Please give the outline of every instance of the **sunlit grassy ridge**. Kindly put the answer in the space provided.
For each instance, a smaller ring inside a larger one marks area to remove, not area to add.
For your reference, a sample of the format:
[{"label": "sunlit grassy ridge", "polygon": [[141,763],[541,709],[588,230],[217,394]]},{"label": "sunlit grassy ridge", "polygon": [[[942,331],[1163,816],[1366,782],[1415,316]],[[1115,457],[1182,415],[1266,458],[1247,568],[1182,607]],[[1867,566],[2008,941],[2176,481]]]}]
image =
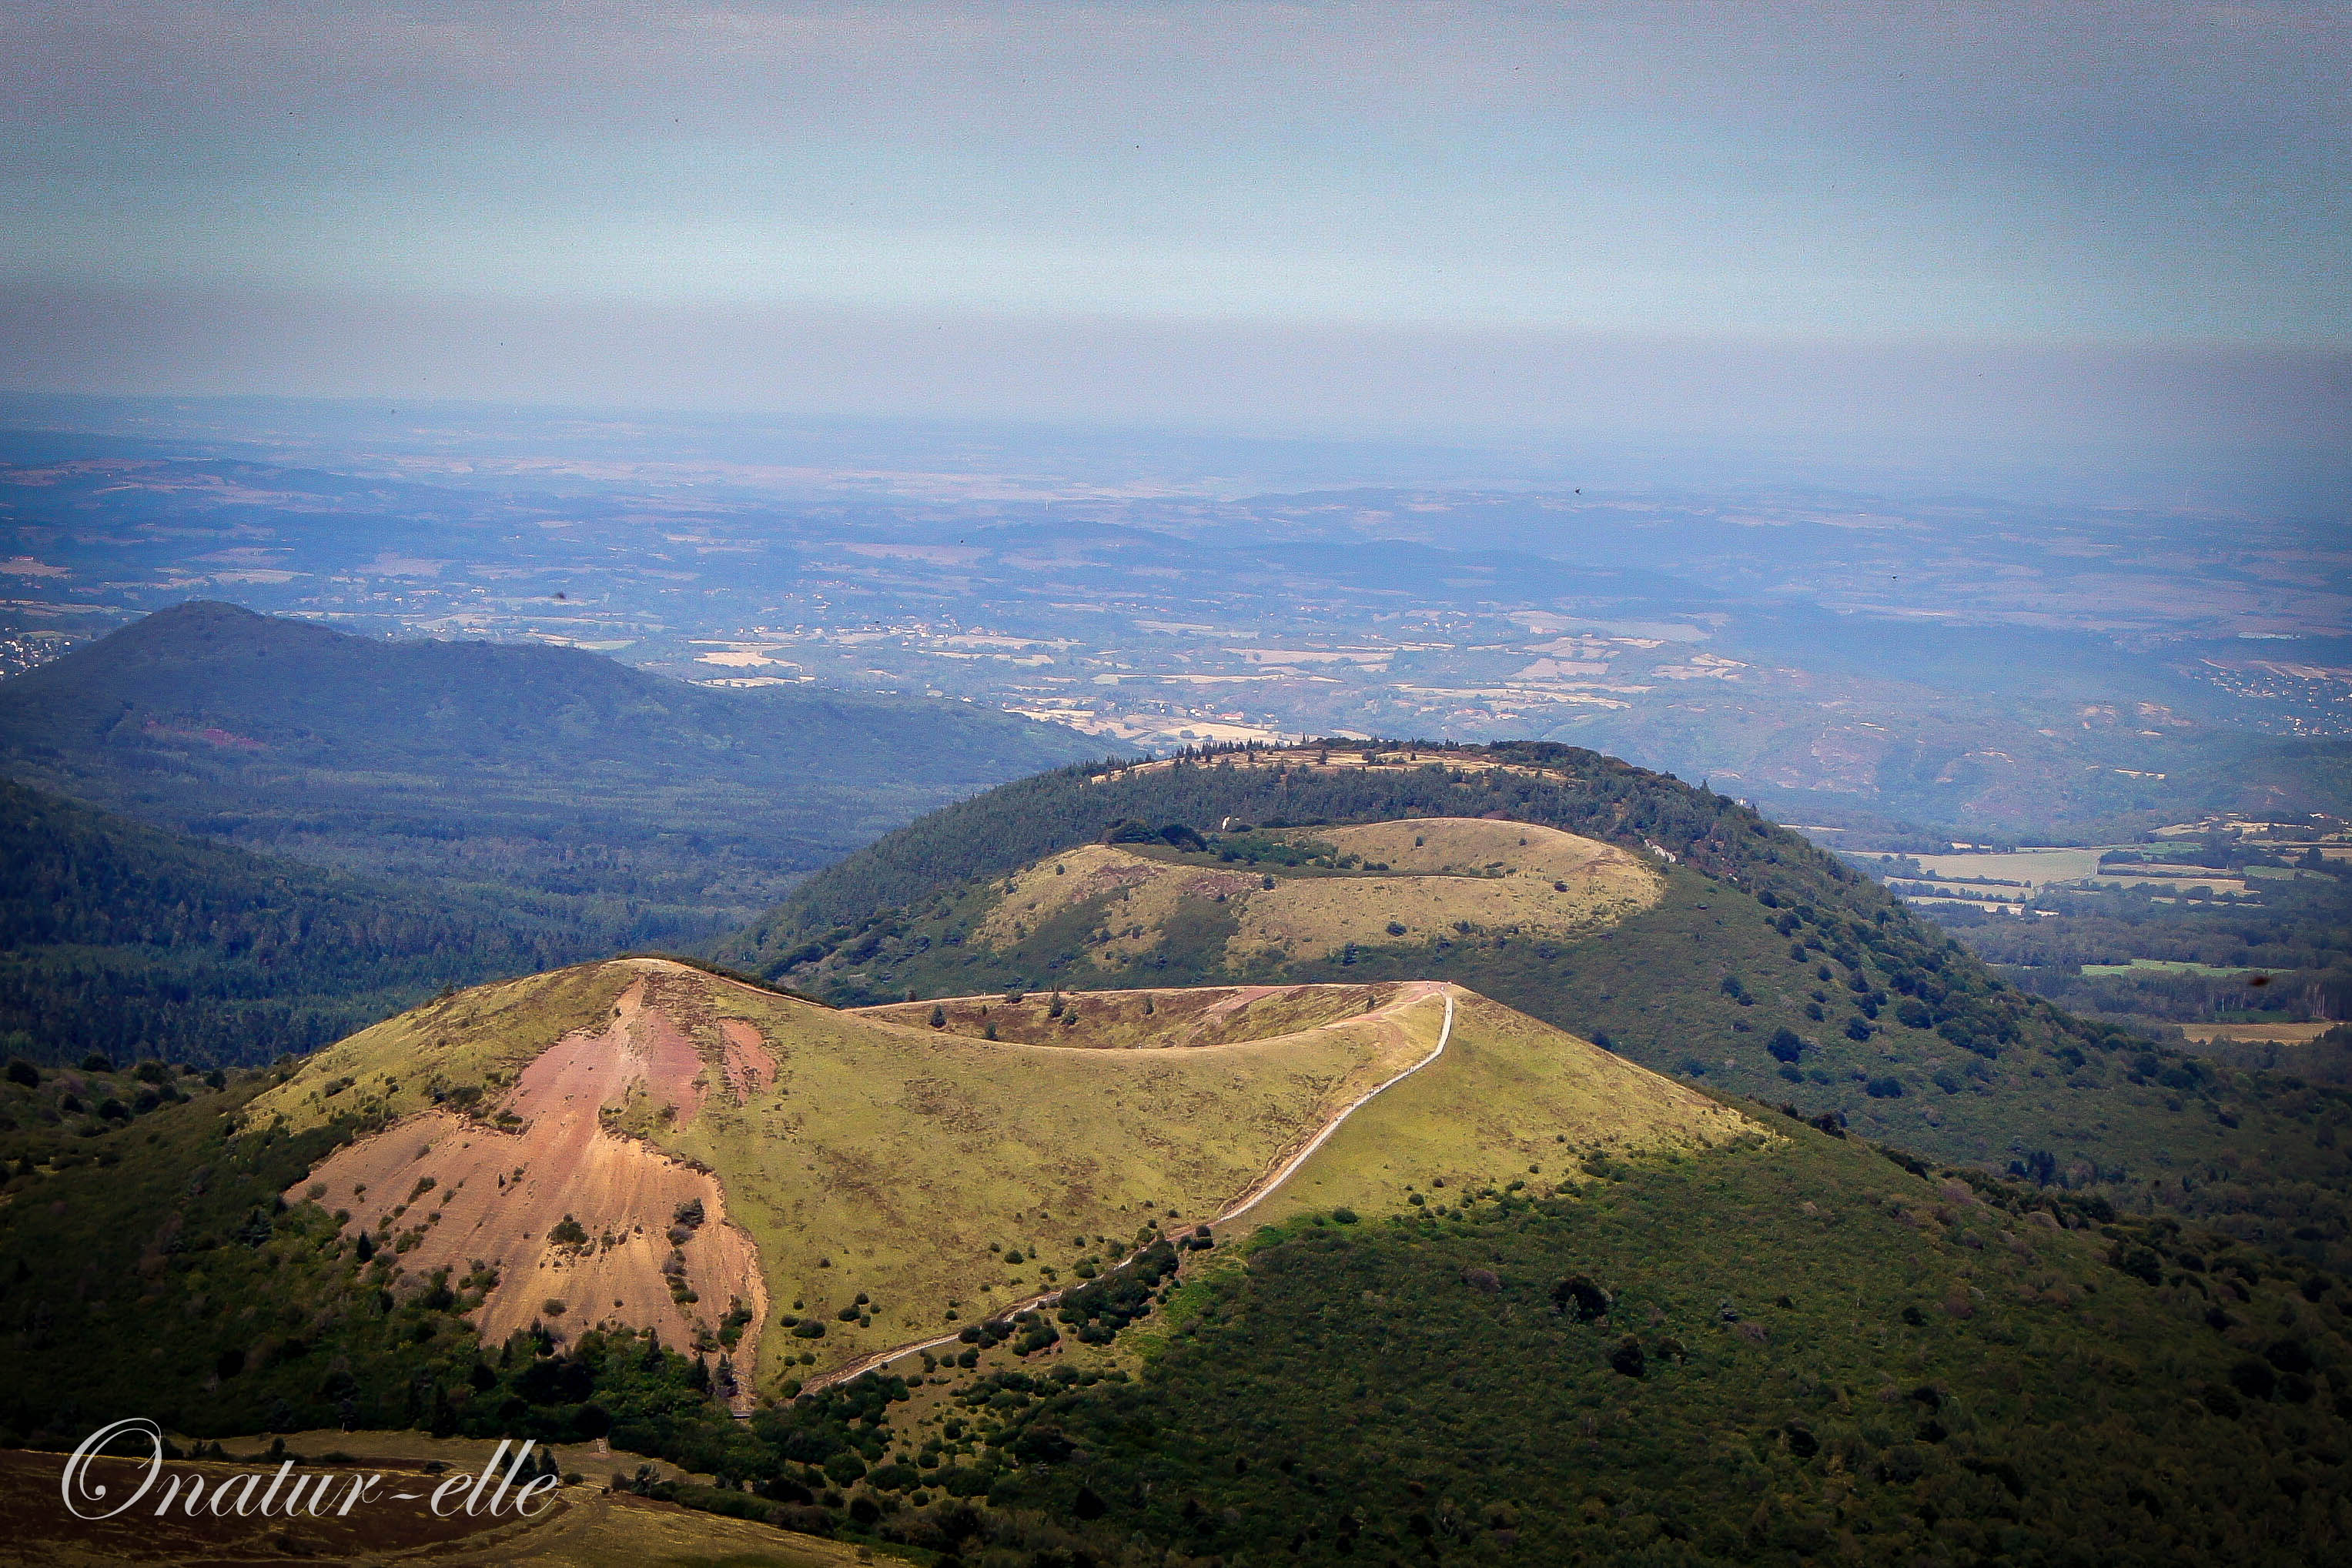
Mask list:
[{"label": "sunlit grassy ridge", "polygon": [[1586,1044],[1490,999],[1459,992],[1454,1027],[1444,1055],[1361,1109],[1248,1217],[1253,1227],[1307,1212],[1348,1207],[1368,1216],[1395,1214],[1481,1187],[1542,1192],[1575,1187],[1627,1155],[1677,1158],[1779,1134],[1705,1095]]}]

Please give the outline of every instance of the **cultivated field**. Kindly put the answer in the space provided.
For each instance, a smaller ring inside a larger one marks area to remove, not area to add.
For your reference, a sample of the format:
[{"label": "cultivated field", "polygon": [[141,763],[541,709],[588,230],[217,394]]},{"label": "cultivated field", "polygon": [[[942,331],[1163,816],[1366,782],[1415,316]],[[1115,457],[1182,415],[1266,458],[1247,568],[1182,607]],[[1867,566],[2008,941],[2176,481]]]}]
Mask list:
[{"label": "cultivated field", "polygon": [[2339,1025],[2323,1020],[2297,1023],[2184,1023],[2180,1027],[2184,1038],[2200,1042],[2267,1043],[2305,1046]]},{"label": "cultivated field", "polygon": [[2048,883],[2077,882],[2098,873],[2103,847],[2029,849],[2015,852],[1917,855],[1912,856],[1933,879],[1989,878],[2036,887]]}]

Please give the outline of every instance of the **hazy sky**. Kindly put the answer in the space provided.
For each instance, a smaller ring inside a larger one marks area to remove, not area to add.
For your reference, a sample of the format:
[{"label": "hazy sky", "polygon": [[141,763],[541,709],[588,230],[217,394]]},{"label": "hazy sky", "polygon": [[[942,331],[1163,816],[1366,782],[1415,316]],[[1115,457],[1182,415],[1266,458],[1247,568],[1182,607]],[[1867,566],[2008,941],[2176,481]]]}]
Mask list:
[{"label": "hazy sky", "polygon": [[[1402,5],[435,4],[14,1],[0,5],[0,385],[140,391],[422,391],[903,411],[1390,418],[1539,425],[1611,408],[1611,366],[1627,363],[1662,411],[1724,364],[1820,401],[1819,376],[1866,375],[1874,413],[1906,374],[1995,412],[2000,378],[2033,366],[2016,395],[2123,413],[2154,384],[2199,420],[2342,407],[2352,335],[2352,10],[2342,5]],[[1383,377],[1379,344],[1412,344]]]}]

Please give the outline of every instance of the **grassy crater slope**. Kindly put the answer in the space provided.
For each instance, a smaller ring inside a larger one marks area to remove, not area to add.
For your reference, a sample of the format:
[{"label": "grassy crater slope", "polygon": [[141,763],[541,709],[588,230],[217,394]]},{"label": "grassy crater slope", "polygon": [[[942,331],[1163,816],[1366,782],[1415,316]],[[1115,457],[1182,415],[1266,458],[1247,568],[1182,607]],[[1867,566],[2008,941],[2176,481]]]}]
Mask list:
[{"label": "grassy crater slope", "polygon": [[[1234,753],[1116,768],[1066,770],[1003,787],[908,825],[819,874],[720,949],[728,960],[846,1004],[1018,987],[1067,988],[1444,977],[1659,1071],[1743,1096],[1786,1103],[1936,1156],[2105,1197],[2132,1212],[2186,1212],[2336,1267],[2352,1263],[2352,1101],[2342,1089],[2189,1058],[2026,997],[1869,880],[1730,800],[1588,751],[1549,745],[1381,746]],[[1509,836],[1502,865],[1543,847],[1543,828],[1609,847],[1654,883],[1652,894],[1555,925],[1499,901],[1502,888],[1547,889],[1529,874],[1448,890],[1456,919],[1432,923],[1406,902],[1342,907],[1289,948],[1247,936],[1253,898],[1331,908],[1329,887],[1393,879],[1339,846],[1349,835],[1433,817]],[[1117,888],[1087,889],[1134,860],[1170,869]]]},{"label": "grassy crater slope", "polygon": [[217,603],[192,602],[149,617],[0,685],[0,769],[18,779],[173,831],[226,837],[244,846],[356,872],[523,891],[568,912],[615,947],[702,933],[773,897],[791,879],[928,809],[1005,778],[1098,754],[1102,747],[1073,731],[957,703],[792,688],[715,690],[648,674],[595,654],[555,647],[369,639]]},{"label": "grassy crater slope", "polygon": [[1408,819],[1381,823],[1241,835],[1190,855],[1172,845],[1087,844],[1045,858],[1016,873],[973,933],[979,945],[1009,954],[1029,944],[1032,932],[1074,935],[1076,952],[1099,971],[1150,972],[1173,923],[1231,925],[1218,961],[1233,971],[1338,957],[1373,934],[1391,942],[1431,939],[1474,927],[1555,939],[1601,927],[1659,901],[1664,883],[1653,864],[1621,849],[1550,829],[1506,821]]},{"label": "grassy crater slope", "polygon": [[1583,1178],[1577,1161],[1738,1139],[1748,1124],[1713,1102],[1484,998],[1416,983],[1112,993],[1083,999],[979,998],[849,1014],[665,960],[618,960],[463,994],[375,1027],[314,1056],[247,1112],[248,1127],[305,1136],[345,1115],[371,1131],[288,1185],[286,1198],[342,1210],[347,1230],[419,1273],[439,1269],[480,1283],[479,1323],[494,1341],[542,1317],[570,1333],[594,1323],[655,1327],[677,1348],[740,1355],[743,1389],[771,1392],[1093,1276],[1160,1236],[1217,1221],[1371,1092],[1389,1086],[1329,1142],[1257,1211],[1276,1216],[1307,1200],[1396,1213],[1412,1205],[1414,1183],[1531,1165],[1546,1186]]}]

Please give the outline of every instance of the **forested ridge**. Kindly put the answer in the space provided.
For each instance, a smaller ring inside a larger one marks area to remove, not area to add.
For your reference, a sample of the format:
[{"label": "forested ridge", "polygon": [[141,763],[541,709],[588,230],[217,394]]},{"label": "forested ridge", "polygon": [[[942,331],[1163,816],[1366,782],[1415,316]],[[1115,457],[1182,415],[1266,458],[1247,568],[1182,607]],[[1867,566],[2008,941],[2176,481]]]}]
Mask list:
[{"label": "forested ridge", "polygon": [[0,1026],[7,1053],[46,1062],[77,1061],[93,1052],[126,1061],[145,1058],[205,1064],[255,1063],[314,1049],[448,987],[557,967],[602,951],[560,911],[531,908],[532,901],[451,895],[327,870],[171,833],[0,780]]},{"label": "forested ridge", "polygon": [[800,688],[715,689],[656,676],[581,650],[548,646],[368,638],[216,603],[191,602],[150,617],[0,685],[0,773],[152,824],[347,870],[560,901],[613,947],[698,938],[773,900],[793,878],[925,810],[982,787],[1107,749],[1076,732],[963,703]]}]

